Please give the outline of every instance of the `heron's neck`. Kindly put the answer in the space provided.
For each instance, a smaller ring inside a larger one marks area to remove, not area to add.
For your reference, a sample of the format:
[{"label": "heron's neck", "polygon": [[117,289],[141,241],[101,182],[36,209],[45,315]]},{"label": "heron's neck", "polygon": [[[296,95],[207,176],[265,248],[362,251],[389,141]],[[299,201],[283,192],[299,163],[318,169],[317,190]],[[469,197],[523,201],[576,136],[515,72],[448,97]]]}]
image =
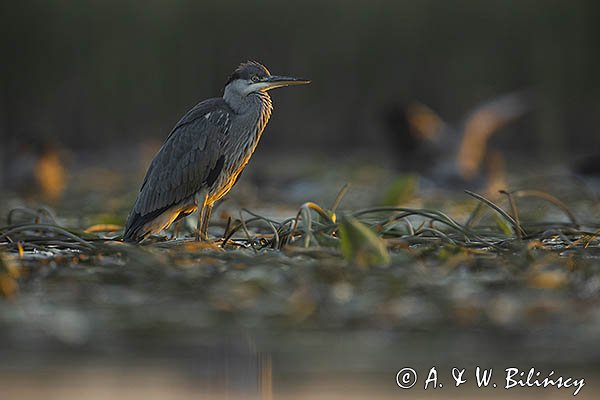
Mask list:
[{"label": "heron's neck", "polygon": [[271,100],[269,96],[266,92],[253,92],[249,94],[244,94],[234,88],[227,86],[224,91],[223,98],[228,105],[238,114],[243,114],[253,110],[257,110],[265,106],[269,107],[271,104]]},{"label": "heron's neck", "polygon": [[258,135],[260,135],[266,126],[271,115],[272,109],[272,102],[270,97],[267,92],[256,92],[247,97],[254,97],[256,102],[260,104],[259,106],[258,121]]},{"label": "heron's neck", "polygon": [[235,113],[245,118],[247,117],[257,124],[259,135],[266,125],[270,117],[272,110],[272,102],[270,97],[267,92],[254,92],[248,95],[241,95],[232,91],[226,90],[223,97],[225,101]]}]

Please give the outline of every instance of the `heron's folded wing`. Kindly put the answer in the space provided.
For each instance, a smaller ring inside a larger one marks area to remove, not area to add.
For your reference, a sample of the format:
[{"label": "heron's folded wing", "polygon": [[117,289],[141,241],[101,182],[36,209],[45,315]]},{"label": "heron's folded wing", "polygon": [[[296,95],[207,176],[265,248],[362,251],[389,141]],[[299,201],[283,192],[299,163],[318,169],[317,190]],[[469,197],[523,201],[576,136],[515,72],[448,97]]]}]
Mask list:
[{"label": "heron's folded wing", "polygon": [[[216,124],[214,116],[204,113],[177,125],[152,162],[150,166],[134,207],[134,212],[143,215],[169,207],[195,195],[198,191],[207,186],[207,180],[215,174],[215,169],[223,166],[222,142],[223,136],[227,129],[227,124]],[[211,113],[228,113],[224,110],[218,110]],[[230,118],[220,118],[224,122]]]}]

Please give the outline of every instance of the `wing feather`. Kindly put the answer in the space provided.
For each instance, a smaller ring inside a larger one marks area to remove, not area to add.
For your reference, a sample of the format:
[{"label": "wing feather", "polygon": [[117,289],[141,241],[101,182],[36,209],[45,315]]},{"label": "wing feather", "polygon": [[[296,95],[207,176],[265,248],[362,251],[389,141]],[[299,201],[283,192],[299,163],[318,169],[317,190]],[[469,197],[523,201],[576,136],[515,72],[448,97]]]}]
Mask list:
[{"label": "wing feather", "polygon": [[[177,124],[151,163],[126,226],[124,237],[137,240],[137,236],[148,234],[140,231],[142,226],[174,205],[192,198],[199,191],[208,186],[206,181],[223,155],[222,151],[224,134],[229,127],[229,110],[222,99],[212,99],[199,104],[187,113]],[[210,112],[209,118],[205,116]]]}]

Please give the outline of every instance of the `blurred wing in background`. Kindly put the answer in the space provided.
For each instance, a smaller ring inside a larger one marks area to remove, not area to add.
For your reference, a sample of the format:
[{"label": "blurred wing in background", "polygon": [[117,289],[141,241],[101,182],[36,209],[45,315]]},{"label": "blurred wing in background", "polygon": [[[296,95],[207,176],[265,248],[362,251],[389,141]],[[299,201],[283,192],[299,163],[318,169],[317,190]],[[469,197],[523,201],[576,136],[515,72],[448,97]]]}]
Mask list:
[{"label": "blurred wing in background", "polygon": [[[426,105],[415,102],[403,107],[389,108],[386,117],[387,136],[392,148],[397,167],[403,171],[415,172],[427,176],[439,185],[446,187],[454,187],[457,182],[468,183],[482,183],[482,165],[488,151],[488,143],[493,135],[506,125],[524,115],[531,110],[532,106],[529,93],[524,91],[505,94],[483,102],[467,115],[461,129],[444,122],[442,118]],[[489,161],[493,164],[490,169],[496,177],[504,175],[498,169],[503,167],[502,154],[496,150]],[[490,180],[498,181],[494,176]]]},{"label": "blurred wing in background", "polygon": [[486,154],[488,143],[493,134],[506,125],[522,116],[531,110],[532,106],[529,93],[522,91],[509,93],[484,102],[468,115],[463,125],[462,136],[456,159],[459,173],[464,180],[471,180],[479,173],[482,162]]}]

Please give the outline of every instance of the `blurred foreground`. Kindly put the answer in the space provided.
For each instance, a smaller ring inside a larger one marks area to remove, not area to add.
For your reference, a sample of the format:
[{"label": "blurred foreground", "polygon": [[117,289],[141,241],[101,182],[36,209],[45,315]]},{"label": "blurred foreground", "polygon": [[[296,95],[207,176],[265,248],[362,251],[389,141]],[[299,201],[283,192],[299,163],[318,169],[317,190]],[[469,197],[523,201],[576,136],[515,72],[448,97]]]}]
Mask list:
[{"label": "blurred foreground", "polygon": [[[113,397],[155,399],[210,398],[395,398],[406,394],[418,398],[534,398],[542,389],[477,389],[472,374],[476,366],[500,371],[513,366],[586,379],[580,398],[597,398],[600,324],[600,266],[599,207],[597,186],[556,170],[547,177],[506,174],[506,187],[529,190],[506,195],[480,190],[493,204],[460,192],[444,190],[414,175],[399,175],[387,166],[339,160],[334,167],[323,160],[257,158],[231,195],[216,211],[210,233],[217,238],[231,234],[225,249],[188,240],[194,225],[193,219],[181,227],[178,241],[157,238],[140,248],[113,241],[131,205],[143,169],[115,163],[109,169],[96,164],[74,169],[61,200],[55,200],[51,209],[38,211],[40,198],[3,197],[2,215],[11,209],[9,225],[2,229],[2,292],[7,300],[0,300],[0,352],[7,361],[0,368],[0,385],[4,398],[91,399]],[[394,383],[397,371],[408,366],[420,372],[419,384],[407,392]],[[427,370],[437,366],[445,389],[422,390]],[[453,367],[467,368],[471,382],[454,389],[450,373]],[[344,180],[354,182],[332,217],[332,206]],[[544,396],[557,399],[572,396],[572,389],[543,389]],[[398,206],[419,211],[408,217]],[[134,174],[116,174],[129,168]]]}]

